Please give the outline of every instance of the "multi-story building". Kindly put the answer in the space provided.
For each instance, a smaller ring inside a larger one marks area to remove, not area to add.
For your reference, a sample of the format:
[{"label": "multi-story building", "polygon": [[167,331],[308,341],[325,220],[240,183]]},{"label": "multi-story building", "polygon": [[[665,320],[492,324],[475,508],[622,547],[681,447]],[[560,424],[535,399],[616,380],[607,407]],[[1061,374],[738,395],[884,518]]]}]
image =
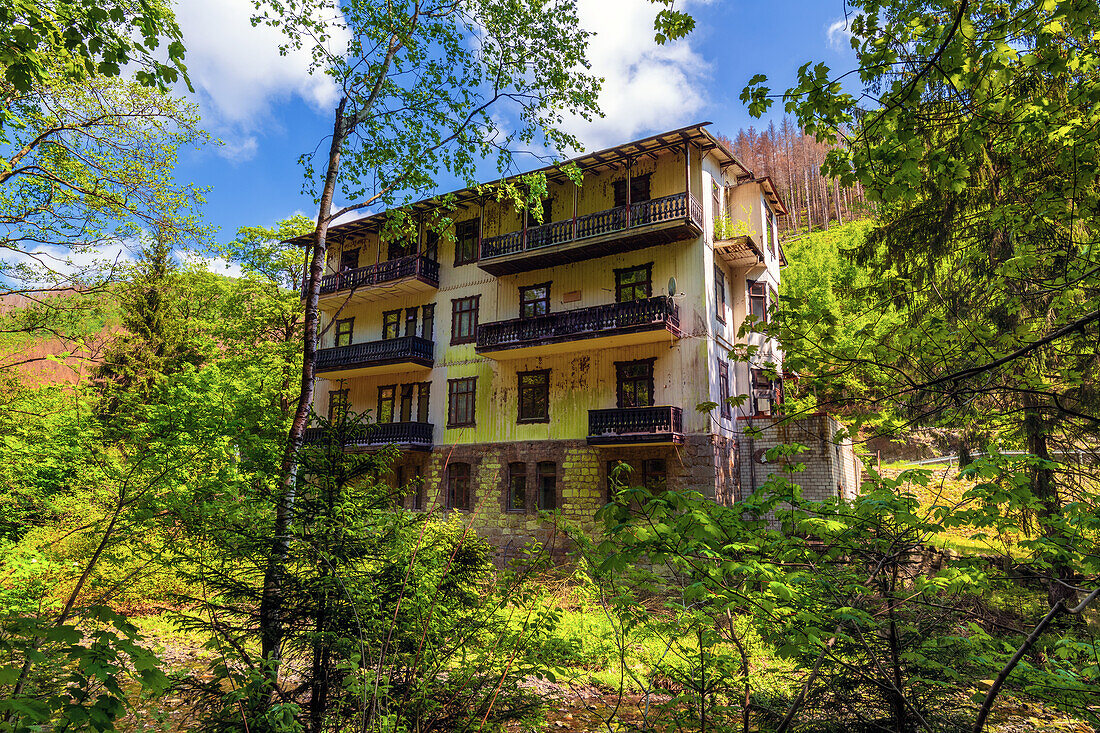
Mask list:
[{"label": "multi-story building", "polygon": [[[770,180],[755,176],[701,123],[573,159],[583,178],[579,187],[557,168],[548,168],[549,195],[543,203],[543,222],[471,189],[451,196],[452,236],[440,236],[429,228],[438,199],[409,207],[418,232],[412,241],[384,241],[383,214],[332,227],[320,301],[323,326],[315,409],[321,415],[350,407],[379,424],[352,448],[396,444],[403,449],[392,479],[410,487],[409,506],[469,512],[479,530],[501,543],[547,537],[554,525],[539,510],[555,510],[584,525],[607,500],[608,471],[620,460],[632,466],[635,480],[703,491],[718,501],[731,502],[759,485],[768,471],[760,446],[781,438],[812,442],[816,491],[850,491],[859,473],[849,454],[830,442],[836,424],[824,417],[746,439],[744,425],[767,428],[782,387],[774,377],[781,357],[775,344],[754,333],[739,339],[739,329],[750,315],[765,321],[775,312],[783,255],[776,219],[786,213]],[[730,349],[747,342],[758,347],[751,364],[728,359]],[[749,395],[741,406],[730,406],[728,396]],[[707,401],[720,405],[711,411],[696,409]]]}]

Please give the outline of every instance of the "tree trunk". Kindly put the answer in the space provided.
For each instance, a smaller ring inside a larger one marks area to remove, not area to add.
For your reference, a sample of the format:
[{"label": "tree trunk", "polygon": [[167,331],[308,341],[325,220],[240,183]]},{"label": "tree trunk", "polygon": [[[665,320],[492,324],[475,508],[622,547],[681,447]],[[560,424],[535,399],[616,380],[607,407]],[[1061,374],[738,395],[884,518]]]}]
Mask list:
[{"label": "tree trunk", "polygon": [[276,512],[271,551],[265,572],[259,614],[262,657],[273,663],[273,681],[277,676],[282,637],[283,579],[285,560],[289,550],[289,531],[296,501],[297,457],[308,422],[313,399],[317,340],[319,328],[318,297],[325,262],[327,233],[339,168],[342,144],[347,134],[347,124],[344,113],[347,97],[342,97],[336,111],[329,157],[317,221],[309,270],[304,289],[304,336],[302,374],[299,399],[288,437],[281,469],[281,484]]}]

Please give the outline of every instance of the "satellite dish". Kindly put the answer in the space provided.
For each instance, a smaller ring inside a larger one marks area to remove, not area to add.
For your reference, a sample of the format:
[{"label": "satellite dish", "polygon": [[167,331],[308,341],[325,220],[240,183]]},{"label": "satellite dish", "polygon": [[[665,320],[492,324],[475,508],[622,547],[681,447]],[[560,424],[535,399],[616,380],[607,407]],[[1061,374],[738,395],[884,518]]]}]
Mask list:
[{"label": "satellite dish", "polygon": [[668,293],[669,297],[674,297],[677,293],[677,285],[675,277],[670,277],[668,283]]}]

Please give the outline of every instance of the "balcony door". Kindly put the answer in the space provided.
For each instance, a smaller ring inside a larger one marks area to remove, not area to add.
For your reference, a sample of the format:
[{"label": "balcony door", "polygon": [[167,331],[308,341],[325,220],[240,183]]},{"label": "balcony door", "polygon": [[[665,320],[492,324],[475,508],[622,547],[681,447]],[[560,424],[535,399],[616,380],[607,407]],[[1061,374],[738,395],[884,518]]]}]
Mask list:
[{"label": "balcony door", "polygon": [[654,388],[653,367],[655,359],[621,362],[616,362],[617,388],[617,407],[624,408],[648,407],[654,405]]},{"label": "balcony door", "polygon": [[360,251],[359,247],[354,249],[345,250],[341,253],[340,266],[340,271],[343,272],[356,269],[359,267],[359,259]]}]

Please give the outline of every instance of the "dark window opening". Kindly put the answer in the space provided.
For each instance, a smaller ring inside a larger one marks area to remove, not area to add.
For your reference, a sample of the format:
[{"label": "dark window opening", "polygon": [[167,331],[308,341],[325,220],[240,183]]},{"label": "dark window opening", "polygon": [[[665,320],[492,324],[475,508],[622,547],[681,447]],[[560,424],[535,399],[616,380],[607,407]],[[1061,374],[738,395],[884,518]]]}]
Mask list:
[{"label": "dark window opening", "polygon": [[778,379],[771,379],[765,369],[751,369],[752,402],[753,414],[758,415],[770,415],[775,414],[778,405],[782,404],[783,396],[782,381]]},{"label": "dark window opening", "polygon": [[519,407],[518,412],[518,422],[549,422],[549,369],[529,372],[522,372],[518,374]]},{"label": "dark window opening", "polygon": [[478,319],[479,295],[452,300],[451,345],[469,343],[476,341],[476,331]]},{"label": "dark window opening", "polygon": [[356,269],[359,267],[359,262],[360,248],[355,248],[353,249],[345,250],[341,253],[340,264],[340,272]]},{"label": "dark window opening", "polygon": [[766,285],[762,282],[749,282],[749,315],[756,317],[758,323],[767,323],[766,290]]},{"label": "dark window opening", "polygon": [[453,463],[448,466],[447,502],[447,507],[451,509],[468,510],[470,506],[470,465],[466,463]]},{"label": "dark window opening", "polygon": [[547,197],[541,201],[542,217],[542,223],[547,224],[553,221],[552,215],[553,203],[553,197]]},{"label": "dark window opening", "polygon": [[405,324],[404,335],[407,337],[415,336],[416,332],[418,317],[418,309],[415,307],[411,308],[407,308],[405,312]]},{"label": "dark window opening", "polygon": [[448,380],[448,427],[457,427],[475,425],[475,417],[476,377]]},{"label": "dark window opening", "polygon": [[427,231],[425,239],[425,249],[424,256],[429,260],[436,262],[438,261],[438,251],[439,235],[437,232]]},{"label": "dark window opening", "polygon": [[349,389],[329,391],[328,421],[335,422],[341,419],[347,415],[349,408]]},{"label": "dark window opening", "polygon": [[538,509],[543,510],[554,510],[557,506],[557,494],[556,489],[557,483],[556,466],[555,462],[538,462],[537,467],[538,493]]},{"label": "dark window opening", "polygon": [[382,338],[385,340],[397,338],[400,336],[400,332],[401,310],[393,310],[383,312],[383,321]]},{"label": "dark window opening", "polygon": [[728,363],[723,360],[718,363],[719,396],[720,412],[721,417],[726,418],[731,418],[731,405],[729,401],[730,397],[729,372]]},{"label": "dark window opening", "polygon": [[633,463],[617,460],[610,460],[606,462],[607,492],[607,502],[615,501],[617,493],[623,490],[642,486],[647,488],[651,491],[659,491],[667,489],[667,464],[665,459],[659,458],[637,460]]},{"label": "dark window opening", "polygon": [[[630,177],[630,204],[649,201],[651,197],[650,187],[651,173]],[[626,190],[627,183],[626,178],[613,182],[614,196],[614,207],[620,207],[627,205]]]},{"label": "dark window opening", "polygon": [[417,384],[417,421],[421,423],[428,423],[429,412],[430,382],[426,382]]},{"label": "dark window opening", "polygon": [[478,241],[479,223],[477,219],[472,219],[455,224],[455,266],[476,262],[478,258]]},{"label": "dark window opening", "polygon": [[725,323],[726,319],[726,286],[724,274],[716,263],[714,268],[715,290],[716,316],[718,321]]},{"label": "dark window opening", "polygon": [[396,385],[389,385],[378,387],[378,405],[376,421],[378,424],[390,423],[394,421],[394,416]]},{"label": "dark window opening", "polygon": [[400,407],[400,415],[399,420],[402,422],[412,422],[413,399],[415,384],[401,384]]},{"label": "dark window opening", "polygon": [[616,302],[621,303],[647,299],[651,296],[652,262],[641,266],[614,270],[616,282]]},{"label": "dark window opening", "polygon": [[335,347],[350,346],[352,342],[354,318],[342,319],[336,321],[335,342]]},{"label": "dark window opening", "polygon": [[653,365],[654,359],[636,361],[624,362],[616,362],[617,386],[617,407],[622,408],[653,406],[654,390]]},{"label": "dark window opening", "polygon": [[506,504],[505,509],[510,512],[526,512],[526,487],[527,483],[526,464],[517,462],[509,464]]},{"label": "dark window opening", "polygon": [[416,254],[416,242],[412,240],[401,239],[399,240],[391,240],[387,246],[387,259],[392,260]]},{"label": "dark window opening", "polygon": [[520,297],[520,318],[529,318],[547,315],[550,311],[550,283],[544,283],[519,289]]},{"label": "dark window opening", "polygon": [[427,340],[433,340],[434,324],[434,312],[435,308],[434,304],[428,304],[421,307],[421,337]]}]

